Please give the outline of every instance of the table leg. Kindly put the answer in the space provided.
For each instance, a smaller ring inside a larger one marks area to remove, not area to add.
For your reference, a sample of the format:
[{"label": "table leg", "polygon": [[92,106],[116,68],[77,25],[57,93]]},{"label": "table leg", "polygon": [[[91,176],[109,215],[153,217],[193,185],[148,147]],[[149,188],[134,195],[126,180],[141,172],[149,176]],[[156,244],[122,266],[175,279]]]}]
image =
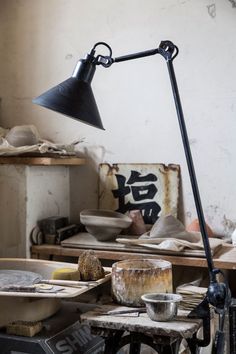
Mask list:
[{"label": "table leg", "polygon": [[179,353],[180,341],[178,340],[177,339],[174,343],[165,345],[161,344],[158,344],[157,346],[157,350],[159,354],[177,354]]},{"label": "table leg", "polygon": [[104,354],[116,354],[119,349],[120,349],[119,344],[119,343],[124,332],[122,331],[116,331],[116,333],[111,335],[105,339],[105,347]]},{"label": "table leg", "polygon": [[196,342],[195,337],[194,335],[193,338],[187,340],[188,346],[189,349],[191,354],[198,354],[199,352],[199,348]]},{"label": "table leg", "polygon": [[129,354],[140,354],[141,343],[137,343],[137,342],[135,343],[130,343],[130,345]]},{"label": "table leg", "polygon": [[161,341],[163,342],[155,343],[151,337],[144,335],[140,333],[131,333],[128,335],[123,336],[124,332],[122,331],[117,331],[116,333],[111,335],[105,339],[105,349],[104,354],[116,354],[120,349],[126,345],[130,344],[129,354],[141,354],[141,345],[142,343],[152,348],[159,354],[178,354],[181,341],[180,339],[176,339],[175,341],[167,343],[165,339]]},{"label": "table leg", "polygon": [[139,354],[141,353],[140,349],[141,351],[141,342],[138,340],[137,340],[135,335],[131,334],[130,337],[130,345],[129,354]]}]

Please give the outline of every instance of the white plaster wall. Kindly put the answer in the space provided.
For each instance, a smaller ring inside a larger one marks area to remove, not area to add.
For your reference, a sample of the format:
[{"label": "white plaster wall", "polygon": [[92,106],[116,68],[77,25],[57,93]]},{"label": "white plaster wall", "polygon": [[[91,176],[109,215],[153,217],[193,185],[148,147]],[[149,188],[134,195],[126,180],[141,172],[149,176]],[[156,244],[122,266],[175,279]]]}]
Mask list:
[{"label": "white plaster wall", "polygon": [[0,172],[0,240],[1,244],[0,251],[0,257],[16,257],[25,256],[27,239],[25,236],[26,203],[26,172],[24,167],[20,166],[7,166],[0,166],[1,171]]},{"label": "white plaster wall", "polygon": [[69,171],[67,167],[57,166],[41,166],[43,167],[33,166],[29,167],[25,166],[20,166],[2,165],[0,168],[0,239],[1,243],[0,252],[0,257],[29,257],[30,233],[39,220],[51,216],[65,216],[69,217],[70,211],[70,202],[69,198],[70,194]]},{"label": "white plaster wall", "polygon": [[31,167],[27,167],[27,178],[26,201],[27,199],[26,208],[25,228],[26,236],[26,255],[29,256],[29,247],[30,243],[29,236],[32,229],[37,223],[38,220],[53,216],[64,216],[69,217],[70,211],[70,203],[69,198],[70,194],[69,171],[67,167],[57,166],[35,166]]},{"label": "white plaster wall", "polygon": [[229,0],[103,0],[1,0],[0,23],[0,85],[1,109],[0,124],[6,127],[18,124],[35,124],[43,137],[59,142],[68,142],[85,137],[84,151],[89,157],[90,164],[86,167],[72,169],[70,178],[71,214],[73,218],[78,217],[79,210],[96,203],[96,176],[97,164],[101,162],[149,162],[180,163],[182,171],[184,214],[187,223],[196,217],[194,204],[165,63],[159,56],[115,65],[109,69],[98,68],[93,82],[93,86],[106,131],[100,131],[32,104],[31,99],[49,88],[69,77],[77,60],[90,50],[95,42],[103,40],[112,45],[114,57],[156,47],[164,39],[171,39],[180,49],[180,54],[174,62],[194,159],[206,218],[216,233],[228,235],[236,225],[236,190],[234,186],[235,177],[236,145],[235,135],[236,87],[235,59],[236,55],[236,9]]}]

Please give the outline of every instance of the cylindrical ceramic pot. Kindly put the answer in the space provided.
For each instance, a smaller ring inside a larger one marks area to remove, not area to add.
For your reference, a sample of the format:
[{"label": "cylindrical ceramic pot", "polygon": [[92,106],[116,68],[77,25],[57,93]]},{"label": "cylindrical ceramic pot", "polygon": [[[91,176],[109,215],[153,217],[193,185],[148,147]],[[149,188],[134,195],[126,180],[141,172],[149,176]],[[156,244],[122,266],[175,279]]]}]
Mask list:
[{"label": "cylindrical ceramic pot", "polygon": [[112,267],[112,293],[114,301],[120,304],[128,306],[143,306],[144,304],[141,298],[142,295],[148,293],[161,293],[172,292],[172,266],[170,262],[159,259],[136,259],[132,260],[126,260],[114,263]]}]

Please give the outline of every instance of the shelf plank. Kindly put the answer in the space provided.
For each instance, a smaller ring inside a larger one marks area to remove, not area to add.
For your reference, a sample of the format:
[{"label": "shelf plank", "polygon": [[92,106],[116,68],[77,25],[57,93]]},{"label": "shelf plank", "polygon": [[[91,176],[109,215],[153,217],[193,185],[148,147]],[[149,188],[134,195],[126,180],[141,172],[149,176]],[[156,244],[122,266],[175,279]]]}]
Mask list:
[{"label": "shelf plank", "polygon": [[7,156],[8,157],[1,156],[0,159],[0,164],[17,165],[26,165],[43,166],[41,165],[48,166],[73,166],[84,165],[87,161],[83,158],[66,156],[50,157],[42,157],[38,156],[36,157],[10,156],[11,157]]},{"label": "shelf plank", "polygon": [[[79,257],[86,248],[82,247],[78,248],[70,248],[64,247],[57,245],[51,245],[45,244],[40,246],[34,245],[31,248],[31,254],[33,258],[39,258],[47,256],[49,257],[53,256],[74,257]],[[236,247],[234,247],[224,244],[221,249],[213,258],[214,263],[215,267],[221,269],[236,270]],[[188,266],[195,267],[203,267],[207,268],[207,262],[205,256],[204,258],[181,256],[166,255],[155,253],[148,254],[148,258],[153,258],[155,259],[160,258],[169,261],[174,265]],[[124,251],[100,250],[94,249],[94,251],[97,257],[102,259],[113,260],[120,260],[141,258],[147,258],[147,253],[143,253],[142,251]],[[92,247],[89,249],[93,249]]]}]

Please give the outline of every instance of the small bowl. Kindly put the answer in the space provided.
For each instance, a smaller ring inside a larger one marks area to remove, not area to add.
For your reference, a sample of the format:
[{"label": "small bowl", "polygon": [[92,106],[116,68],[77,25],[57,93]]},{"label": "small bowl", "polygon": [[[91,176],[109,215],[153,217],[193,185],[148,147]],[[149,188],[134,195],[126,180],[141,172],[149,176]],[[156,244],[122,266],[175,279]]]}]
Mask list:
[{"label": "small bowl", "polygon": [[141,297],[145,304],[146,305],[147,313],[150,319],[154,321],[158,321],[162,322],[169,321],[173,319],[174,319],[177,314],[178,307],[178,303],[182,300],[182,296],[177,294],[165,293],[148,293],[150,294],[145,294],[141,296]]},{"label": "small bowl", "polygon": [[88,210],[83,210],[80,214],[80,219],[81,223],[85,225],[87,232],[94,236],[98,241],[108,241],[115,239],[118,234],[124,229],[129,227],[133,221],[126,215],[114,211],[106,210],[90,209]]}]

